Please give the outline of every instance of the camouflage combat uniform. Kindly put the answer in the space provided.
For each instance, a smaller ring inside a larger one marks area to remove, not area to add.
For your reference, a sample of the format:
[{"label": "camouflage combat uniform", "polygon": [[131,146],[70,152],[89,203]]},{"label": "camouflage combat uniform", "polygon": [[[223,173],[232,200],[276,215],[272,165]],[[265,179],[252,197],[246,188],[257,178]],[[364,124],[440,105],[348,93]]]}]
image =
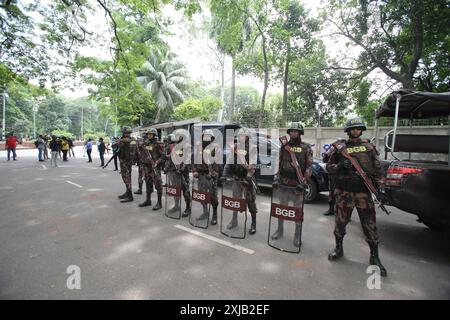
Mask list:
[{"label": "camouflage combat uniform", "polygon": [[[336,239],[342,239],[346,233],[346,227],[351,217],[354,207],[356,207],[359,215],[363,231],[369,244],[378,244],[378,239],[374,204],[372,200],[371,195],[364,183],[353,167],[347,169],[339,165],[343,156],[336,151],[333,151],[327,164],[327,169],[329,173],[335,175],[335,187],[336,207],[335,228],[334,232]],[[367,140],[358,139],[348,140],[345,143],[347,152],[358,161],[365,173],[372,178],[376,185],[380,186],[384,183],[378,153],[374,145],[367,141]]]},{"label": "camouflage combat uniform", "polygon": [[[226,164],[224,168],[223,177],[233,177],[232,190],[233,197],[241,198],[243,192],[247,205],[248,209],[251,215],[252,219],[251,227],[249,231],[250,235],[256,233],[256,216],[257,212],[256,201],[256,191],[252,183],[254,177],[256,166],[249,161],[251,152],[256,152],[256,148],[252,148],[249,153],[249,144],[247,140],[245,147],[245,150],[239,150],[236,146],[234,149],[234,164]],[[237,226],[237,216],[238,212],[233,212],[233,218],[226,228],[231,229]],[[238,162],[239,158],[241,158],[242,162]],[[241,155],[238,157],[237,152]],[[246,164],[243,163],[245,159]]]},{"label": "camouflage combat uniform", "polygon": [[124,200],[128,199],[129,201],[133,200],[131,190],[131,180],[132,166],[136,156],[136,139],[130,137],[124,136],[117,141],[117,147],[119,148],[118,155],[120,162],[120,166],[121,174],[123,181],[126,186],[126,192],[127,196],[123,195],[118,197]]},{"label": "camouflage combat uniform", "polygon": [[[183,158],[183,150],[181,149],[176,151],[172,151],[177,143],[169,143],[166,149],[165,171],[168,176],[169,184],[176,186],[181,188],[186,205],[186,208],[183,214],[183,218],[189,215],[191,211],[191,198],[189,184],[189,166],[182,162],[176,165],[172,159],[172,152],[176,152],[176,154],[179,158]],[[180,202],[180,197],[175,197],[175,202],[176,210],[179,210]]]}]

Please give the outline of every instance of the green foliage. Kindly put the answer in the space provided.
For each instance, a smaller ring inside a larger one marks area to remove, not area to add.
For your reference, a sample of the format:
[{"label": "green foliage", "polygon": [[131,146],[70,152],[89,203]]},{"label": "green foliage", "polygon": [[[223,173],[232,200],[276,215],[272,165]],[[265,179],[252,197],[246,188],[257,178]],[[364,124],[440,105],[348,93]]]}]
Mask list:
[{"label": "green foliage", "polygon": [[215,119],[217,115],[217,111],[221,108],[221,103],[219,99],[209,96],[201,99],[196,99],[190,98],[181,104],[177,106],[174,110],[174,115],[177,120],[184,120],[194,118],[200,118],[204,121],[211,121]]},{"label": "green foliage", "polygon": [[55,130],[50,133],[58,137],[64,137],[72,139],[76,139],[76,136],[70,132],[63,130]]}]

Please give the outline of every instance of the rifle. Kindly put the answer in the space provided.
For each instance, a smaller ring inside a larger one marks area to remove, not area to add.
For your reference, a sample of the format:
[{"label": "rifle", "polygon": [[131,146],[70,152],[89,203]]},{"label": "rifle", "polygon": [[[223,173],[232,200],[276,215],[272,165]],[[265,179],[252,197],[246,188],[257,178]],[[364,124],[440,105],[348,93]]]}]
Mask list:
[{"label": "rifle", "polygon": [[307,185],[307,183],[300,169],[300,167],[297,159],[294,153],[293,151],[292,153],[291,147],[287,144],[288,142],[286,137],[284,136],[279,138],[280,141],[284,147],[288,152],[290,155],[291,159],[291,163],[292,165],[295,169],[296,173],[299,183],[304,184],[302,185]]},{"label": "rifle", "polygon": [[345,144],[341,143],[335,145],[337,152],[350,161],[352,165],[356,170],[356,172],[362,179],[365,185],[368,189],[371,194],[373,200],[388,216],[390,213],[379,199],[379,193],[373,184],[356,159],[350,156],[350,155],[345,148]]},{"label": "rifle", "polygon": [[117,155],[120,149],[120,147],[115,151],[114,151],[112,156],[111,157],[108,161],[102,168],[105,169],[114,158],[118,156]]}]

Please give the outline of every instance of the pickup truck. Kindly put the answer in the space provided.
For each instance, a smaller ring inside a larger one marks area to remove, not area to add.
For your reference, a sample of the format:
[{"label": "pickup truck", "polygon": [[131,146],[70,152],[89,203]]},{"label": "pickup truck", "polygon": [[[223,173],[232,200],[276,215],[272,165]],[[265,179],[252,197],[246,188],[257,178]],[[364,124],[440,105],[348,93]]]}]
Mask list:
[{"label": "pickup truck", "polygon": [[[435,118],[448,119],[450,114],[450,92],[441,93],[421,92],[409,90],[400,90],[390,94],[384,102],[376,111],[376,119],[383,117],[394,118],[394,128],[384,136],[385,148],[385,158],[382,162],[386,180],[385,187],[389,205],[418,216],[418,221],[423,223],[433,230],[450,231],[450,163],[448,159],[450,144],[449,135],[431,135],[401,134],[397,133],[399,117],[409,119],[411,124],[414,119]],[[411,154],[427,154],[431,160],[413,160]],[[436,155],[447,155],[447,161],[436,160]],[[404,155],[408,154],[408,159],[400,159],[400,152]],[[376,121],[375,126],[376,136],[378,131]],[[393,159],[387,160],[389,153]]]}]

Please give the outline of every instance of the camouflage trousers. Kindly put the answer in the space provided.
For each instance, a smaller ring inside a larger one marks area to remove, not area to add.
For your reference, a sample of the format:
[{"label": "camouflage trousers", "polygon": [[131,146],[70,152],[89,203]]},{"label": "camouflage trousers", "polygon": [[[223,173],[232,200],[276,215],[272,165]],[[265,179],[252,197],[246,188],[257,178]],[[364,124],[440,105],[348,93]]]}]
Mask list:
[{"label": "camouflage trousers", "polygon": [[120,167],[122,179],[126,186],[127,190],[131,190],[131,178],[132,166],[133,162],[131,161],[121,160],[120,163]]},{"label": "camouflage trousers", "polygon": [[140,164],[138,164],[138,183],[140,186],[143,182],[144,178],[144,165]]},{"label": "camouflage trousers", "polygon": [[167,184],[172,186],[181,187],[182,192],[186,203],[190,203],[191,198],[189,184],[189,172],[184,172],[180,174],[175,171],[169,171],[167,174]]},{"label": "camouflage trousers", "polygon": [[336,239],[343,239],[346,233],[346,226],[350,220],[354,208],[356,207],[361,223],[366,240],[370,244],[378,244],[378,237],[376,223],[376,216],[375,207],[370,194],[364,192],[358,193],[350,192],[338,189],[335,189],[336,203],[335,228],[334,232]]},{"label": "camouflage trousers", "polygon": [[157,191],[157,192],[162,194],[162,182],[161,173],[159,169],[156,169],[156,176],[155,174],[151,165],[152,164],[145,164],[143,165],[144,177],[144,181],[145,179],[147,193],[151,193],[154,191],[154,187]]},{"label": "camouflage trousers", "polygon": [[334,207],[336,202],[335,189],[335,179],[330,174],[329,176],[328,184],[329,188],[329,191],[328,202],[330,205],[330,206]]},{"label": "camouflage trousers", "polygon": [[256,194],[254,189],[251,185],[249,186],[243,186],[241,182],[241,180],[233,180],[232,185],[232,191],[233,197],[240,198],[241,198],[243,193],[247,204],[248,209],[250,213],[255,214],[257,213],[256,200]]},{"label": "camouflage trousers", "polygon": [[210,193],[211,197],[211,203],[213,207],[217,207],[218,205],[218,195],[217,182],[217,178],[211,178],[213,177],[208,178],[205,174],[200,174],[198,178],[198,185],[199,191],[203,192],[207,192]]}]

